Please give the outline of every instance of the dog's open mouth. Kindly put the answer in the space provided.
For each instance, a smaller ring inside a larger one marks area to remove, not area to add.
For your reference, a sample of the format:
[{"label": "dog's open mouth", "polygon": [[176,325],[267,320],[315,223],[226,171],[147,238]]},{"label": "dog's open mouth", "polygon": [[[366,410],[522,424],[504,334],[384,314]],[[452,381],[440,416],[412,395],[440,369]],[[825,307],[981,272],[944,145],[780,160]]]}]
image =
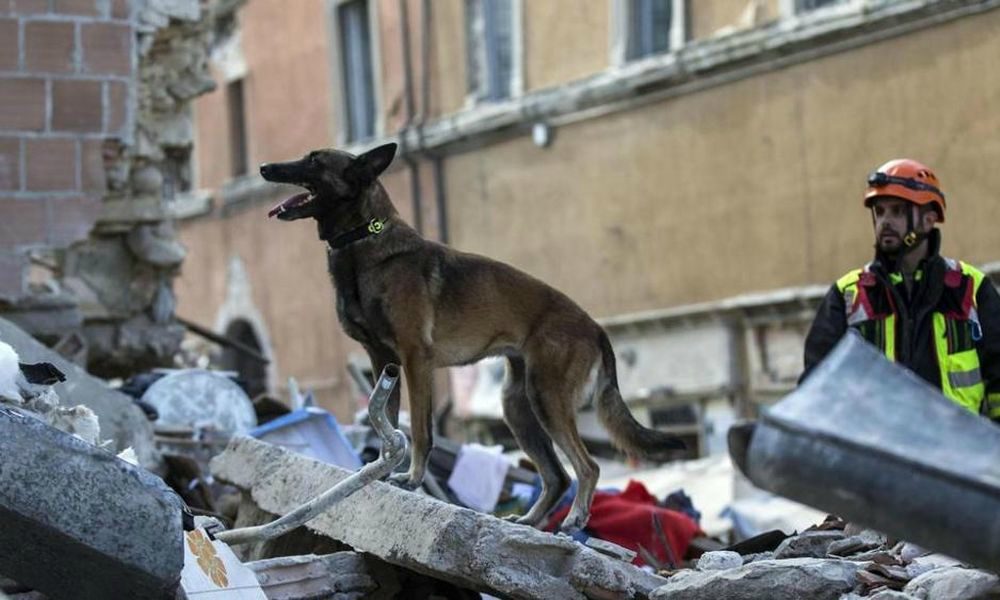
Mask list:
[{"label": "dog's open mouth", "polygon": [[285,200],[272,208],[268,213],[268,217],[280,216],[288,210],[305,206],[314,200],[315,196],[311,193],[305,192],[293,196]]}]

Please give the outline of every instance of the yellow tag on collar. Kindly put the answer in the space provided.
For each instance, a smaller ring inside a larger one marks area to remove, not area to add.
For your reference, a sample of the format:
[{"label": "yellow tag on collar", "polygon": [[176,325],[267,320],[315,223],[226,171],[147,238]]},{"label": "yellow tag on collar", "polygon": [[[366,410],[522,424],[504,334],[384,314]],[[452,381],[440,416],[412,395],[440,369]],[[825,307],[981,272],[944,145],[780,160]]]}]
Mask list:
[{"label": "yellow tag on collar", "polygon": [[372,234],[377,234],[381,233],[384,229],[385,222],[376,219],[372,219],[368,225],[367,230]]}]

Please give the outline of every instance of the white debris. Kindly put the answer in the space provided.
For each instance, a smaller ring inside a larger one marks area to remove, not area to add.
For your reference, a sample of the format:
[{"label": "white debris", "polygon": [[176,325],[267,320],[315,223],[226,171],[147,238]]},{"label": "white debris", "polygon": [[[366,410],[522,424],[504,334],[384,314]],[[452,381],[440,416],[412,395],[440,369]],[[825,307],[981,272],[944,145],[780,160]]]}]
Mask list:
[{"label": "white debris", "polygon": [[0,397],[11,401],[20,402],[21,398],[17,382],[18,377],[20,373],[19,358],[15,350],[7,343],[0,341]]}]

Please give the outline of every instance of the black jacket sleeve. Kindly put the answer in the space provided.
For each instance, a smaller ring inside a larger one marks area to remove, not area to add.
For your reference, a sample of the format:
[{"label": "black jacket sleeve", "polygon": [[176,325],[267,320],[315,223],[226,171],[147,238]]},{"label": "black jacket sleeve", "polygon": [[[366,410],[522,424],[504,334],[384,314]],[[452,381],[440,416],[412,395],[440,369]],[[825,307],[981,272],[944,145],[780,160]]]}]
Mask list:
[{"label": "black jacket sleeve", "polygon": [[844,298],[837,286],[833,285],[824,298],[818,310],[805,340],[804,357],[804,370],[799,379],[800,384],[817,364],[823,360],[844,334],[847,328]]},{"label": "black jacket sleeve", "polygon": [[[976,302],[982,333],[982,337],[977,344],[980,362],[980,368],[986,391],[988,404],[991,395],[1000,395],[1000,296],[989,277],[985,277],[977,293]],[[996,412],[997,406],[988,406],[987,410],[995,420],[999,420]]]}]

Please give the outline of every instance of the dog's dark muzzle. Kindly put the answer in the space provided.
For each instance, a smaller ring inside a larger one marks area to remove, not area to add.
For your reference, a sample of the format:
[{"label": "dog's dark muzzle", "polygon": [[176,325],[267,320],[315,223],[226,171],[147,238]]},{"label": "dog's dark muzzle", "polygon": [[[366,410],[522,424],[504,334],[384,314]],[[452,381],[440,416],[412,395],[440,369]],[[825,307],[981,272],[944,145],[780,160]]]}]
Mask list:
[{"label": "dog's dark muzzle", "polygon": [[261,165],[259,170],[262,177],[268,181],[278,183],[292,183],[299,184],[303,181],[305,173],[301,160],[292,162],[276,163],[266,163]]}]

